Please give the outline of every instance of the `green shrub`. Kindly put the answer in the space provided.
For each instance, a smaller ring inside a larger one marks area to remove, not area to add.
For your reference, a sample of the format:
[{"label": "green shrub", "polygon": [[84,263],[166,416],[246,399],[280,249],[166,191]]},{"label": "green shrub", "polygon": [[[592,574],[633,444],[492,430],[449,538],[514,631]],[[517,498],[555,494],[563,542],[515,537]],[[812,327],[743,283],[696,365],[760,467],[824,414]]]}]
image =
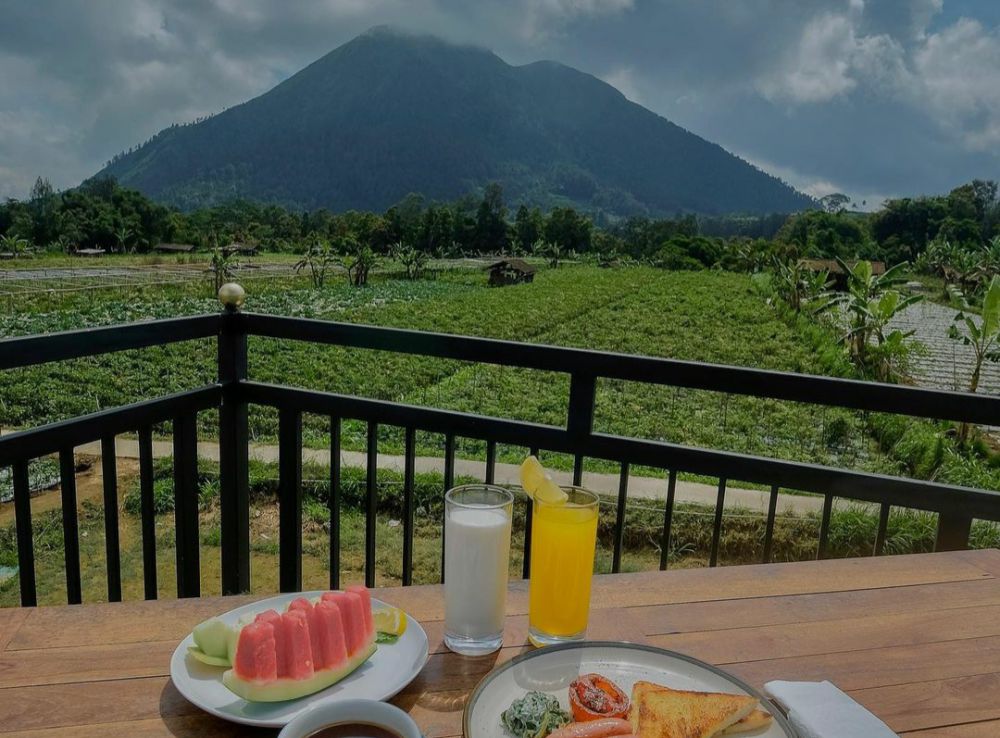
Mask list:
[{"label": "green shrub", "polygon": [[[174,488],[173,479],[169,477],[153,478],[153,509],[155,514],[160,515],[174,510]],[[123,509],[128,513],[137,516],[141,515],[141,495],[138,480],[126,492],[123,499]]]}]

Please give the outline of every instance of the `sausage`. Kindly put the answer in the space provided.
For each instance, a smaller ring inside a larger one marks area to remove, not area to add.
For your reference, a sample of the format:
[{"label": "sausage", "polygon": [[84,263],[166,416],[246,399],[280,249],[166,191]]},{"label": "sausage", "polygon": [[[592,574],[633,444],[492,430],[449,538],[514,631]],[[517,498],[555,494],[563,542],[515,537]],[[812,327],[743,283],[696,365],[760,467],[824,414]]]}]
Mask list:
[{"label": "sausage", "polygon": [[556,730],[549,734],[548,738],[607,738],[611,736],[629,736],[632,732],[632,726],[628,721],[618,718],[606,718],[592,721],[572,723]]}]

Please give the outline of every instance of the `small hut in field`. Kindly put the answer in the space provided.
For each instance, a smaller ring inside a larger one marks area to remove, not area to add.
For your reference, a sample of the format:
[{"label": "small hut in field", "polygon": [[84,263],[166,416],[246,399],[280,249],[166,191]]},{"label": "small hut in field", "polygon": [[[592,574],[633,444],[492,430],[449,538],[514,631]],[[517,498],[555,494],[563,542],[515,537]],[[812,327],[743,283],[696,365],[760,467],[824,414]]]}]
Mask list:
[{"label": "small hut in field", "polygon": [[[829,259],[801,259],[798,265],[808,271],[816,273],[825,271],[829,273],[830,278],[833,282],[834,289],[841,291],[847,291],[847,275],[836,260]],[[873,275],[878,276],[884,274],[886,270],[886,263],[879,261],[871,261]],[[844,262],[853,270],[860,260],[850,260]]]},{"label": "small hut in field", "polygon": [[155,245],[152,250],[157,253],[172,254],[183,254],[192,253],[195,249],[195,244],[165,243],[160,243]]},{"label": "small hut in field", "polygon": [[229,255],[233,254],[243,256],[253,256],[257,255],[258,251],[257,247],[255,246],[239,242],[233,242],[222,248],[223,252]]},{"label": "small hut in field", "polygon": [[537,270],[523,260],[516,258],[511,258],[498,261],[485,267],[489,272],[489,286],[503,286],[521,283],[531,283]]}]

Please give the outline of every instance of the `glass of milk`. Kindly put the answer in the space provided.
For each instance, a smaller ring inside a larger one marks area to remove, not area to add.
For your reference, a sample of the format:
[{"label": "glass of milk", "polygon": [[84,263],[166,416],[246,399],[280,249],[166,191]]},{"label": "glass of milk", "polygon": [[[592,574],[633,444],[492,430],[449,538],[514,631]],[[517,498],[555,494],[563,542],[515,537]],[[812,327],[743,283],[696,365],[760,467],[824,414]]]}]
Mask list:
[{"label": "glass of milk", "polygon": [[445,498],[445,644],[451,650],[462,655],[482,655],[496,651],[502,645],[508,577],[513,495],[510,491],[497,486],[475,484],[456,487],[447,492]]}]

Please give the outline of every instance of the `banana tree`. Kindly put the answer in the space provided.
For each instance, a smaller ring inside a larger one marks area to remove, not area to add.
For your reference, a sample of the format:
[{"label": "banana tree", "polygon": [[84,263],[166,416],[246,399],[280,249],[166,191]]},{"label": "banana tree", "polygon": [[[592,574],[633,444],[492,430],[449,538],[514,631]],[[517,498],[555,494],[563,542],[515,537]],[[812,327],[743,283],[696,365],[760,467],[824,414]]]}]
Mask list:
[{"label": "banana tree", "polygon": [[0,236],[0,251],[12,254],[15,257],[27,252],[31,244],[28,240],[15,235],[7,234]]},{"label": "banana tree", "polygon": [[806,268],[799,259],[783,260],[776,257],[774,261],[775,287],[780,296],[785,300],[794,311],[798,313],[805,304],[819,297],[830,287],[829,272],[825,270],[814,272]]},{"label": "banana tree", "polygon": [[870,261],[860,261],[852,267],[838,257],[837,263],[847,276],[847,292],[826,292],[826,301],[817,308],[817,313],[839,310],[847,324],[842,340],[847,345],[852,360],[861,371],[872,374],[880,381],[890,381],[897,373],[899,366],[909,353],[910,348],[907,340],[913,333],[890,328],[892,319],[923,298],[919,295],[904,296],[894,287],[906,281],[903,272],[905,264],[896,265],[880,275],[876,275]]},{"label": "banana tree", "polygon": [[[974,393],[978,390],[984,361],[1000,362],[1000,277],[994,276],[986,293],[983,301],[981,321],[978,323],[963,311],[956,315],[948,335],[972,348],[974,353],[974,361],[968,391]],[[959,438],[964,444],[969,434],[969,425],[964,423],[960,427]]]}]

